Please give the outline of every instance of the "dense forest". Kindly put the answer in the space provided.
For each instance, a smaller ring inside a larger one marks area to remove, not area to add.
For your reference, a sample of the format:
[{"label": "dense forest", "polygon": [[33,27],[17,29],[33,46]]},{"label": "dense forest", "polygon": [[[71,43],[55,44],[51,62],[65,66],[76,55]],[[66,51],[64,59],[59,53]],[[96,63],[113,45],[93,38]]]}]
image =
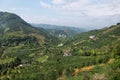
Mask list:
[{"label": "dense forest", "polygon": [[[111,26],[106,28],[80,33],[71,37],[60,38],[49,34],[48,30],[41,28],[34,27],[23,20],[18,16],[15,14],[4,12],[0,12],[0,80],[120,80],[120,23]],[[57,34],[55,33],[57,32],[53,33],[51,34]]]}]

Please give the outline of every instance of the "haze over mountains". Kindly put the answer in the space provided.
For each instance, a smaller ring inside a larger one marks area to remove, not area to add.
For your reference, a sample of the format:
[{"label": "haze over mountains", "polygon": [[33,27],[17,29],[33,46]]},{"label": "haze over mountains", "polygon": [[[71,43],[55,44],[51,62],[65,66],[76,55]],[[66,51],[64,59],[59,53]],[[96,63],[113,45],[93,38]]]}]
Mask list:
[{"label": "haze over mountains", "polygon": [[[59,36],[59,35],[62,35],[62,34],[65,35],[65,36],[70,37],[74,36],[75,35],[82,32],[88,31],[86,29],[83,28],[68,27],[68,26],[57,26],[57,25],[48,25],[48,24],[32,24],[33,26],[32,26],[24,21],[24,20],[22,20],[20,17],[14,14],[11,14],[6,12],[4,13],[4,12],[0,12],[0,18],[1,18],[0,23],[1,23],[0,25],[2,26],[0,27],[1,28],[0,31],[1,33],[6,33],[13,30],[14,31],[15,30],[15,31],[23,32],[23,33],[41,33],[42,34],[43,33],[44,36],[45,34],[50,34],[54,36]],[[36,29],[35,27],[39,27],[39,30]],[[44,33],[45,31],[44,29],[46,29],[46,33]],[[47,30],[49,33],[47,33]],[[35,26],[34,28],[33,26]],[[42,28],[44,28],[42,29]],[[27,31],[29,31],[27,32]]]},{"label": "haze over mountains", "polygon": [[63,34],[64,35],[67,37],[72,37],[77,34],[87,31],[89,31],[87,29],[74,27],[66,26],[50,25],[51,24],[31,24],[34,26],[39,28],[43,28],[47,30],[49,33],[50,34],[54,36],[58,36]]},{"label": "haze over mountains", "polygon": [[[101,29],[88,31],[89,32],[83,32],[86,31],[85,29],[69,27],[44,24],[38,24],[40,25],[32,24],[32,25],[24,21],[22,18],[15,14],[7,12],[0,12],[0,80],[120,80],[120,27],[120,23],[118,23],[109,27]],[[68,37],[60,38],[59,35],[61,36],[65,36],[66,35]]]}]

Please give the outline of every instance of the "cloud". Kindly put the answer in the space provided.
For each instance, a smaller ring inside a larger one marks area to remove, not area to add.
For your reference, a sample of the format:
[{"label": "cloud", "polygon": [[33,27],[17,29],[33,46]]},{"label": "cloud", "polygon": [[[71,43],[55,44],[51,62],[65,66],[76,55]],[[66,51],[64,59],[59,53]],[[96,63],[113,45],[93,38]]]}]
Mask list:
[{"label": "cloud", "polygon": [[63,0],[52,0],[52,3],[55,4],[64,4],[66,2]]},{"label": "cloud", "polygon": [[12,7],[14,8],[9,8],[9,10],[16,11],[27,11],[31,9],[29,8],[20,8]]},{"label": "cloud", "polygon": [[[49,19],[51,18],[51,19],[55,18],[54,19],[53,21],[50,20],[45,22],[47,22],[55,24],[60,24],[64,25],[85,27],[91,26],[100,28],[102,27],[109,26],[116,23],[120,21],[120,0],[51,0],[48,2],[45,0],[41,0],[40,3],[41,7],[47,10],[52,11],[53,15],[52,14],[50,18],[49,16]],[[48,16],[47,18],[44,19],[48,19]]]},{"label": "cloud", "polygon": [[45,8],[51,8],[53,6],[49,4],[42,1],[40,1],[40,5]]},{"label": "cloud", "polygon": [[3,9],[0,9],[0,11],[3,11]]},{"label": "cloud", "polygon": [[[48,24],[52,24],[59,23],[59,20],[56,18],[54,18],[50,16],[44,15],[46,16],[42,15],[35,15],[37,16],[33,15],[34,16],[29,17],[29,15],[25,15],[21,17],[27,21],[27,22],[32,23],[38,23],[36,24],[43,23],[47,24],[46,23]],[[32,19],[30,18],[32,17]]]},{"label": "cloud", "polygon": [[[78,13],[83,13],[89,16],[98,16],[113,15],[120,14],[120,1],[118,0],[105,0],[107,1],[102,0],[98,1],[99,0],[73,0],[75,1],[71,0],[51,0],[51,2],[52,4],[44,2],[45,1],[42,1],[39,3],[43,6],[42,7],[46,8],[60,12],[66,13],[68,14],[72,14],[76,12],[76,15],[80,14]],[[58,4],[60,5],[55,5]]]}]

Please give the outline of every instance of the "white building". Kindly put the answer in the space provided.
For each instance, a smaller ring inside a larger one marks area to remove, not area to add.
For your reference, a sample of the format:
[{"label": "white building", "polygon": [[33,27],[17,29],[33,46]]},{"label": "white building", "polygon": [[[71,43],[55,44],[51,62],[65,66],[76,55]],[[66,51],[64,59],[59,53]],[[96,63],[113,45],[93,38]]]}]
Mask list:
[{"label": "white building", "polygon": [[90,39],[95,39],[96,36],[94,35],[89,36]]}]

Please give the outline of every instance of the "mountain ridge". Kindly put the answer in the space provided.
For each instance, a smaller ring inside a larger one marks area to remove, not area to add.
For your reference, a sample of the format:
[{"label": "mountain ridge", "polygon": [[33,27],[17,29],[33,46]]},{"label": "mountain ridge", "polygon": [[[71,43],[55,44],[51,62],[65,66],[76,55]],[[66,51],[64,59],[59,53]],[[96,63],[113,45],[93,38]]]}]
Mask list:
[{"label": "mountain ridge", "polygon": [[83,28],[72,27],[68,26],[61,26],[57,25],[43,24],[31,24],[34,26],[39,28],[43,28],[47,30],[49,33],[50,34],[54,36],[58,36],[57,37],[61,34],[66,35],[68,37],[72,37],[77,34],[80,33],[88,31],[87,30]]},{"label": "mountain ridge", "polygon": [[120,30],[120,25],[118,22],[118,24],[110,26],[110,27],[105,28],[96,30],[92,30],[87,32],[84,32],[80,34],[76,35],[72,41],[73,41],[72,44],[73,45],[78,44],[75,46],[80,46],[78,47],[82,46],[86,46],[90,48],[99,49],[101,48],[102,50],[102,47],[109,47],[115,45],[117,45],[116,42],[119,42],[120,38],[120,32],[119,34]]},{"label": "mountain ridge", "polygon": [[[49,35],[48,31],[42,28],[35,27],[30,25],[20,18],[13,14],[9,13],[1,13],[0,20],[0,80],[120,80],[120,75],[119,77],[120,71],[120,24],[114,25],[110,27],[105,28],[98,30],[94,30],[86,32],[81,33],[69,38],[61,39],[62,38],[57,38],[54,36]],[[66,30],[64,29],[62,30],[54,30],[58,32],[56,32],[52,34],[59,33],[66,34],[64,30]]]},{"label": "mountain ridge", "polygon": [[[37,42],[41,44],[52,42],[52,44],[54,40],[55,41],[53,37],[54,36],[49,35],[47,31],[45,29],[41,28],[37,29],[39,28],[33,27],[33,26],[29,24],[20,17],[17,15],[12,13],[4,12],[0,12],[0,33],[3,37],[0,39],[4,39],[1,41],[5,41],[4,40],[6,36],[7,40],[9,36],[13,36],[16,37],[16,41],[18,36],[21,38],[24,38],[21,36],[24,35],[26,37],[27,37],[32,38],[29,40],[32,40],[33,37],[37,39],[36,40],[35,42]],[[27,38],[25,40],[24,42],[26,43],[26,40]],[[25,39],[21,39],[23,40]]]}]

